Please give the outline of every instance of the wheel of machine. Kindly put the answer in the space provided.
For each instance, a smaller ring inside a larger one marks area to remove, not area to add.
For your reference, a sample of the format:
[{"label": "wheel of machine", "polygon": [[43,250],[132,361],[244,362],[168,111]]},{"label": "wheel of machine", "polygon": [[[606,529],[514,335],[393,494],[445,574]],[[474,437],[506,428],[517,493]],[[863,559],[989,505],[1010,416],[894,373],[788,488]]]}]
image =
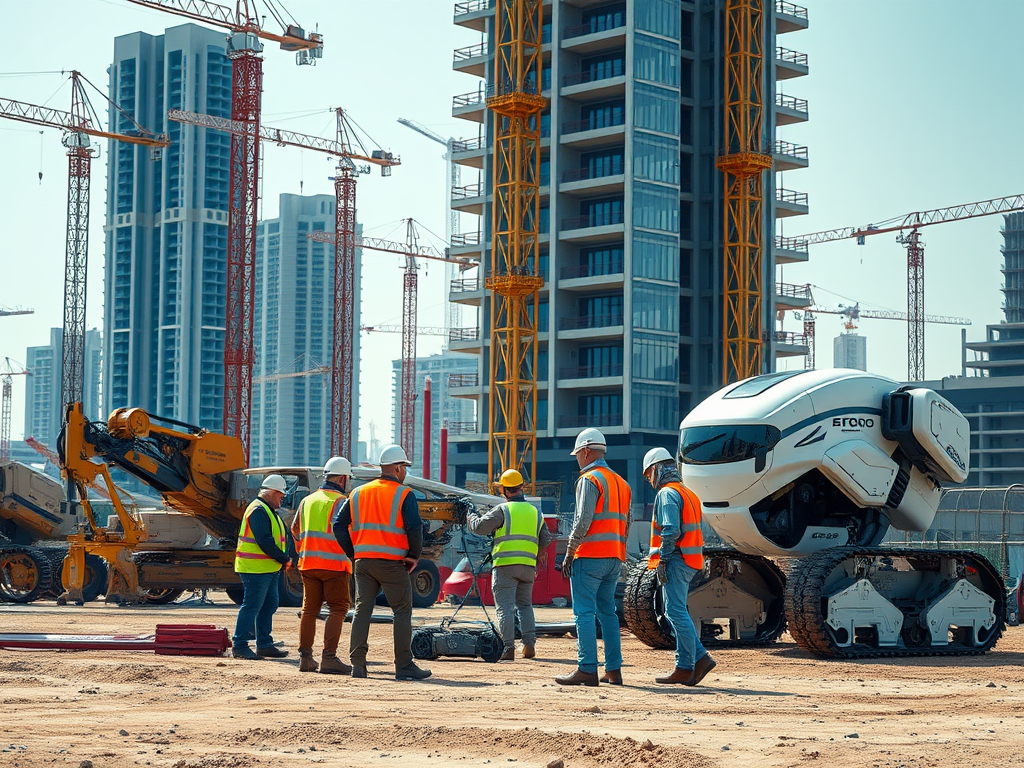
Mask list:
[{"label": "wheel of machine", "polygon": [[413,593],[413,607],[418,608],[424,608],[432,606],[437,600],[441,585],[440,574],[436,564],[430,559],[421,559],[411,574]]},{"label": "wheel of machine", "polygon": [[244,597],[244,587],[240,584],[226,587],[225,591],[227,595],[235,605],[241,605]]},{"label": "wheel of machine", "polygon": [[108,579],[108,567],[103,558],[93,554],[87,554],[85,560],[85,582],[83,588],[83,602],[93,602],[98,596],[106,592]]},{"label": "wheel of machine", "polygon": [[184,590],[170,588],[164,589],[152,588],[144,591],[147,604],[160,605],[166,605],[175,602],[184,592]]},{"label": "wheel of machine", "polygon": [[411,644],[411,651],[414,658],[424,660],[432,660],[438,658],[434,643],[433,635],[432,631],[420,629],[413,634]]},{"label": "wheel of machine", "polygon": [[675,648],[674,632],[664,612],[664,600],[663,591],[657,581],[656,572],[647,569],[647,561],[642,561],[634,565],[627,577],[623,599],[623,609],[626,626],[643,644],[656,649],[668,649]]},{"label": "wheel of machine", "polygon": [[476,655],[489,663],[496,663],[504,653],[504,645],[500,638],[492,631],[487,631],[480,634],[477,639],[476,648]]},{"label": "wheel of machine", "polygon": [[303,590],[300,572],[295,568],[290,568],[283,571],[281,579],[279,583],[279,604],[283,607],[298,607],[302,605],[302,600]]},{"label": "wheel of machine", "polygon": [[40,597],[50,589],[53,577],[53,571],[45,552],[32,547],[14,547],[0,551],[0,600],[16,603],[28,603]]}]

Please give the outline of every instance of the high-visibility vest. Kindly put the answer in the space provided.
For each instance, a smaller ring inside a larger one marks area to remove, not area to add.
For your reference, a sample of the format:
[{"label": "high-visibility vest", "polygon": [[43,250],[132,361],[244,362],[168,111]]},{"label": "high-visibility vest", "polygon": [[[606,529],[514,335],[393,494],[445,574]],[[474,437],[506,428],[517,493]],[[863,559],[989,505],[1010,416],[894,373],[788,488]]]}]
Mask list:
[{"label": "high-visibility vest", "polygon": [[592,522],[583,541],[575,552],[575,558],[616,558],[625,562],[628,515],[631,499],[631,491],[627,482],[608,467],[599,466],[585,472],[581,476],[579,482],[593,483],[598,490],[598,498]]},{"label": "high-visibility vest", "polygon": [[353,490],[348,500],[351,514],[350,535],[353,544],[355,559],[368,558],[391,560],[401,560],[408,554],[409,543],[401,515],[402,504],[411,490],[392,479],[379,478]]},{"label": "high-visibility vest", "polygon": [[[699,570],[703,568],[704,560],[702,552],[703,546],[703,538],[701,524],[702,519],[699,500],[694,493],[679,482],[672,481],[665,484],[657,493],[662,494],[668,489],[676,491],[682,499],[680,519],[680,536],[676,543],[676,548],[682,556],[685,563],[692,568]],[[660,552],[661,542],[660,527],[656,520],[652,520],[651,538],[648,565],[648,569],[655,570],[660,562]]]},{"label": "high-visibility vest", "polygon": [[532,566],[536,566],[538,556],[540,527],[544,524],[542,513],[533,505],[524,501],[511,501],[504,504],[504,522],[494,533],[492,549],[492,562],[495,567],[500,566],[520,564]]},{"label": "high-visibility vest", "polygon": [[262,508],[266,510],[270,519],[272,534],[281,551],[286,551],[284,525],[279,515],[264,502],[257,498],[246,509],[240,527],[233,570],[240,573],[271,573],[281,570],[282,564],[261,549],[253,536],[250,526],[250,517],[253,512]]},{"label": "high-visibility vest", "polygon": [[299,519],[299,532],[296,538],[296,548],[299,554],[298,567],[300,571],[311,570],[326,570],[352,573],[351,562],[342,549],[333,533],[333,511],[337,502],[344,498],[340,492],[322,488],[304,497],[297,512]]}]

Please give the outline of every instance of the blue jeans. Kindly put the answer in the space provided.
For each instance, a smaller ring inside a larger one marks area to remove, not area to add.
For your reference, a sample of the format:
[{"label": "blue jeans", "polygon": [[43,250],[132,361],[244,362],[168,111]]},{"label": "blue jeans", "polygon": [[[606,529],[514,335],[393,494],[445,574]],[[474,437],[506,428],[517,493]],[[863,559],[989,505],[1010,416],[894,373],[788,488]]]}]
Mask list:
[{"label": "blue jeans", "polygon": [[570,583],[578,646],[578,666],[581,671],[593,674],[597,672],[598,661],[596,620],[600,621],[604,643],[605,671],[618,671],[622,664],[620,629],[615,609],[615,591],[621,568],[621,562],[616,558],[581,558],[573,561]]},{"label": "blue jeans", "polygon": [[682,557],[674,554],[667,561],[667,582],[664,586],[665,612],[674,630],[676,641],[675,665],[679,669],[692,669],[695,662],[704,656],[707,652],[702,645],[697,632],[687,609],[687,603],[690,584],[699,571],[686,565]]},{"label": "blue jeans", "polygon": [[269,573],[239,573],[244,589],[244,597],[238,613],[235,630],[232,640],[235,648],[247,647],[249,641],[255,637],[257,648],[268,648],[273,646],[272,629],[273,616],[279,606],[279,587],[281,571]]}]

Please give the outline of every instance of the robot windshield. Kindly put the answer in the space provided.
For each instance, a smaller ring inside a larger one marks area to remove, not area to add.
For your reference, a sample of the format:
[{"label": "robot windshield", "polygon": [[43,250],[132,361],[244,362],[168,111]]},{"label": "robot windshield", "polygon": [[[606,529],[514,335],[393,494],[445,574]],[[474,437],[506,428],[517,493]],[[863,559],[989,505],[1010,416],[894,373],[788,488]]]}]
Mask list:
[{"label": "robot windshield", "polygon": [[682,430],[680,438],[679,457],[684,464],[702,465],[731,463],[754,459],[762,461],[780,440],[780,431],[776,427],[768,425],[729,425],[727,426],[703,426],[687,427]]}]

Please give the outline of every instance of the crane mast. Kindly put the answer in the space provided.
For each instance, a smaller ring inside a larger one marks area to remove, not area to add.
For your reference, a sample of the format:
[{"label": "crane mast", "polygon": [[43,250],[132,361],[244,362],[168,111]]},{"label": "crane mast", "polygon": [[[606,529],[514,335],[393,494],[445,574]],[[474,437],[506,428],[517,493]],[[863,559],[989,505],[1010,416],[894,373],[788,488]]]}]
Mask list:
[{"label": "crane mast", "polygon": [[512,468],[522,471],[531,490],[536,480],[537,338],[535,314],[543,281],[538,272],[539,225],[540,117],[547,101],[540,93],[541,32],[543,15],[542,0],[496,0],[496,47],[493,94],[487,98],[487,106],[494,114],[494,136],[492,246],[490,272],[484,283],[491,296],[488,425],[488,481],[495,482],[502,470]]}]

